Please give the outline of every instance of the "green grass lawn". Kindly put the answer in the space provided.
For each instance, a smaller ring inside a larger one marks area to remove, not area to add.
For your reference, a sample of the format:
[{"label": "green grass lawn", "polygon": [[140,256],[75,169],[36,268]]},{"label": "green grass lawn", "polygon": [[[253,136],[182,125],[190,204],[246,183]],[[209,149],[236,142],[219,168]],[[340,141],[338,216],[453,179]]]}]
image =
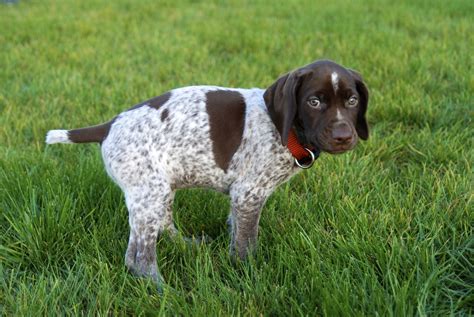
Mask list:
[{"label": "green grass lawn", "polygon": [[[123,315],[231,315],[425,316],[474,314],[474,237],[473,233],[474,91],[474,4],[473,0],[370,1],[163,1],[26,1],[11,5],[0,3],[0,315]],[[228,236],[225,221],[230,206],[226,197],[208,190],[179,191],[174,207],[177,225],[185,236],[205,233],[215,239],[206,245],[191,247],[165,236],[158,243],[158,265],[170,288],[161,297],[152,283],[128,275],[123,259],[128,239],[127,212],[121,191],[106,176],[97,145],[44,145],[44,135],[48,129],[80,127],[102,122],[136,103],[182,85],[207,84],[235,87],[267,87],[281,74],[320,58],[328,58],[362,72],[371,93],[368,114],[372,137],[353,152],[338,156],[323,155],[312,169],[300,174],[278,189],[269,199],[262,214],[260,244],[256,258],[234,266],[228,256]]]}]

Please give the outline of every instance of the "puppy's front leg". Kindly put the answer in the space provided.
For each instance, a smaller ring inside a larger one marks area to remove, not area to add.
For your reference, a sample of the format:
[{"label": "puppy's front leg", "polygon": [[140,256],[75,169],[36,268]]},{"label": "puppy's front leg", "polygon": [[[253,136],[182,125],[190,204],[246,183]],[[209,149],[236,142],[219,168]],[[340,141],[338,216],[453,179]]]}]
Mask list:
[{"label": "puppy's front leg", "polygon": [[232,257],[238,257],[243,260],[247,257],[248,252],[252,252],[256,248],[260,215],[263,206],[268,196],[267,191],[259,188],[250,188],[249,186],[235,185],[231,188],[230,194],[231,196],[231,214],[229,219],[231,230],[231,238],[230,253]]}]

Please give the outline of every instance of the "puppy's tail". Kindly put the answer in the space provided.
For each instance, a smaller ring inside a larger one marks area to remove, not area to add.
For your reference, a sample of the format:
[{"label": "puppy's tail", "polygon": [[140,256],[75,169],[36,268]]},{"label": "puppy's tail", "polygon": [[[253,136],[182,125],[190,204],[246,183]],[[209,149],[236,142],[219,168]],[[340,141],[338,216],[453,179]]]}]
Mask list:
[{"label": "puppy's tail", "polygon": [[99,125],[89,127],[70,130],[51,130],[47,133],[46,138],[46,144],[63,143],[85,143],[96,142],[101,143],[107,136],[111,127],[113,120],[112,121]]}]

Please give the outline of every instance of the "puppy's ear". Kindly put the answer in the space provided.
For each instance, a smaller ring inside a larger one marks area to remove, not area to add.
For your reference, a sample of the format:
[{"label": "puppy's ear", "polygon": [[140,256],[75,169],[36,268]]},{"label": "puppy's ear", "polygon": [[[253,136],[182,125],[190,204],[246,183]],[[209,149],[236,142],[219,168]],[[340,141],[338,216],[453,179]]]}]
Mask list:
[{"label": "puppy's ear", "polygon": [[357,117],[356,130],[359,137],[364,140],[367,140],[369,136],[369,130],[367,122],[365,116],[367,109],[368,105],[369,97],[368,89],[359,73],[353,70],[349,69],[349,70],[353,77],[356,83],[356,88],[360,97],[359,109]]},{"label": "puppy's ear", "polygon": [[265,91],[264,95],[264,99],[271,118],[281,136],[281,140],[283,145],[287,144],[289,132],[292,127],[297,111],[297,104],[296,95],[302,79],[306,72],[303,70],[299,69],[282,76]]}]

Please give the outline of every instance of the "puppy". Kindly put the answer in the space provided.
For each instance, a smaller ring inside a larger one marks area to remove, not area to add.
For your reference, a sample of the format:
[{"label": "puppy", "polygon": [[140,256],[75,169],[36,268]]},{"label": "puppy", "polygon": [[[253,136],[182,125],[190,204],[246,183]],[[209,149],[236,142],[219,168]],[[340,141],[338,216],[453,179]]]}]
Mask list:
[{"label": "puppy", "polygon": [[309,168],[321,152],[336,154],[352,150],[360,139],[367,140],[369,133],[365,117],[369,97],[367,87],[358,73],[330,61],[324,60],[312,63],[283,75],[267,89],[246,89],[209,86],[194,86],[175,89],[139,104],[119,114],[109,122],[81,129],[48,131],[46,143],[79,143],[96,142],[100,144],[105,168],[110,176],[124,192],[129,215],[130,233],[125,259],[126,266],[137,275],[151,278],[161,285],[162,279],[157,267],[156,240],[162,231],[177,232],[173,223],[172,204],[176,189],[191,187],[205,187],[229,194],[231,201],[229,220],[231,227],[230,254],[243,260],[256,245],[260,215],[264,203],[277,186],[305,168]]}]

